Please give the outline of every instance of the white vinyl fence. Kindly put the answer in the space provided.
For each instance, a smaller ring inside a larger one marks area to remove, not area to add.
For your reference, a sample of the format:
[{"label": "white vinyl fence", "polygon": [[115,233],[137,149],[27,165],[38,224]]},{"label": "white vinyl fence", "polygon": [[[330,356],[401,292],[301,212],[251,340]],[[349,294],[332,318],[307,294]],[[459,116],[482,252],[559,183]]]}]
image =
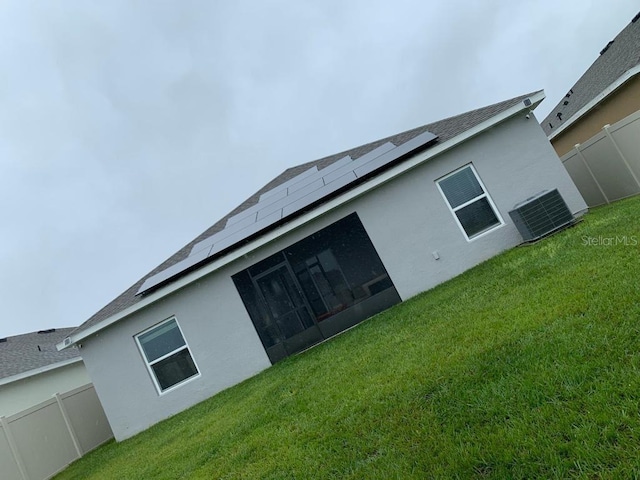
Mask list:
[{"label": "white vinyl fence", "polygon": [[577,145],[560,159],[579,190],[588,206],[592,207],[614,201],[640,193],[640,110],[613,125],[607,125],[597,134],[582,144]]},{"label": "white vinyl fence", "polygon": [[4,480],[44,480],[50,478],[72,462],[113,437],[112,432],[92,384],[88,384],[65,393],[56,395],[51,399],[9,417],[0,416],[0,477]]}]

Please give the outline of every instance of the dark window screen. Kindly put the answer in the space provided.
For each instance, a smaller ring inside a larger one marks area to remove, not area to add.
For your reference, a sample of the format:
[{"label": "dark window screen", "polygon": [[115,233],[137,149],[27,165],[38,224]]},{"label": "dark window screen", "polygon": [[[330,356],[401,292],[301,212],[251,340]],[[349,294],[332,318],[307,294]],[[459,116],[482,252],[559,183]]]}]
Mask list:
[{"label": "dark window screen", "polygon": [[[384,291],[394,287],[358,216],[354,213],[236,274],[233,278],[234,282],[264,346],[268,349],[296,337],[307,335],[309,331],[315,329],[321,332],[334,332],[337,327],[323,327],[323,322]],[[369,312],[373,311],[368,307],[359,310]],[[394,303],[398,301],[397,292],[393,298]]]},{"label": "dark window screen", "polygon": [[152,368],[155,374],[161,389],[164,390],[188,378],[197,374],[198,372],[192,359],[188,349],[184,349],[154,364]]},{"label": "dark window screen", "polygon": [[478,200],[456,211],[456,215],[468,236],[471,237],[480,233],[500,223],[486,197]]}]

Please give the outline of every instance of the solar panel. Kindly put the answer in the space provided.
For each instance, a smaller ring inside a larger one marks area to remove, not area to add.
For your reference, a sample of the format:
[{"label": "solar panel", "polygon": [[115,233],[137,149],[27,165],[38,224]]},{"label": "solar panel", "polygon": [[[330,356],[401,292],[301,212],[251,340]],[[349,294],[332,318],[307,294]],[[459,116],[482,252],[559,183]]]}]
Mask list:
[{"label": "solar panel", "polygon": [[192,249],[190,255],[192,255],[202,249],[209,247],[222,239],[255,223],[257,219],[257,213],[253,213],[230,226],[228,226],[223,230],[195,244]]},{"label": "solar panel", "polygon": [[232,236],[227,237],[220,241],[215,243],[209,253],[209,256],[213,255],[245,239],[275,223],[282,219],[282,210],[278,210],[270,215],[263,218],[252,225]]},{"label": "solar panel", "polygon": [[327,166],[319,171],[317,176],[325,176],[329,173],[334,171],[351,165],[353,161],[351,157],[348,155]]},{"label": "solar panel", "polygon": [[148,290],[181,273],[193,266],[209,257],[210,250],[205,248],[200,250],[197,254],[192,255],[160,272],[146,279],[137,292],[139,294]]},{"label": "solar panel", "polygon": [[[191,267],[205,260],[209,257],[243,240],[277,222],[282,219],[282,210],[280,209],[272,214],[237,231],[233,232],[227,232],[224,230],[217,233],[225,235],[216,236],[217,234],[205,240],[198,245],[206,243],[209,245],[201,245],[195,253],[196,247],[195,245],[192,252],[188,257],[166,269],[145,280],[136,294],[137,295],[151,289]],[[215,243],[209,241],[215,237]]]},{"label": "solar panel", "polygon": [[[269,191],[264,194],[260,197],[259,202],[263,203],[267,203],[270,201],[281,198],[286,197],[287,193],[287,188],[281,188],[283,189],[271,190]],[[265,198],[264,195],[268,195]]]},{"label": "solar panel", "polygon": [[318,178],[312,183],[307,185],[284,198],[272,204],[266,206],[259,211],[258,212],[258,220],[278,210],[281,210],[285,206],[301,198],[311,192],[319,189],[324,186],[323,178]]},{"label": "solar panel", "polygon": [[265,206],[273,203],[287,196],[288,191],[288,187],[293,185],[310,176],[317,174],[318,170],[315,166],[310,169],[298,175],[269,191],[261,195],[258,203],[229,218],[227,221],[226,226],[230,226],[240,221],[263,208]]},{"label": "solar panel", "polygon": [[321,188],[311,192],[307,192],[307,194],[283,207],[283,218],[297,212],[334,192],[356,180],[356,175],[352,172],[348,172],[341,177],[324,186]]},{"label": "solar panel", "polygon": [[261,195],[258,203],[229,218],[224,229],[194,245],[188,257],[163,271],[147,279],[136,294],[143,293],[167,281],[188,269],[229,248],[249,238],[272,225],[328,197],[332,194],[359,179],[384,167],[415,150],[426,147],[439,138],[430,132],[425,132],[398,146],[388,142],[354,160],[348,155],[319,171],[315,166],[288,180]]},{"label": "solar panel", "polygon": [[382,167],[406,154],[426,145],[438,138],[432,133],[427,131],[419,135],[399,146],[381,155],[359,167],[355,167],[354,171],[359,178],[364,176]]},{"label": "solar panel", "polygon": [[329,171],[325,171],[326,169],[320,171],[326,184],[327,184],[340,177],[346,173],[352,171],[359,166],[364,164],[397,147],[392,142],[388,142],[373,150],[353,161],[348,164],[346,164],[339,168]]},{"label": "solar panel", "polygon": [[318,172],[317,165],[308,170],[285,182],[264,193],[260,196],[259,201],[260,202],[267,199],[273,195],[279,192],[283,189],[287,189],[291,185],[296,183],[310,175],[312,175]]}]

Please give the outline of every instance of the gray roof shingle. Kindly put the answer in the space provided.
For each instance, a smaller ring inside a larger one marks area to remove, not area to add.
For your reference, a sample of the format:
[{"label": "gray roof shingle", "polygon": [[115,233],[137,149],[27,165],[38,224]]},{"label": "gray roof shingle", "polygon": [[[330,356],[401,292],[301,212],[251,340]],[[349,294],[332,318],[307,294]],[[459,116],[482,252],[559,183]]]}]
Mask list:
[{"label": "gray roof shingle", "polygon": [[637,14],[632,21],[606,46],[595,61],[553,109],[541,123],[544,132],[549,136],[553,133],[575,114],[630,69],[640,64],[640,21]]},{"label": "gray roof shingle", "polygon": [[62,328],[24,334],[0,339],[0,379],[6,378],[74,358],[79,356],[78,348],[72,348],[61,351],[57,351],[56,344],[60,342],[73,331],[75,328]]},{"label": "gray roof shingle", "polygon": [[78,333],[91,327],[129,307],[140,301],[143,296],[136,296],[136,292],[146,279],[164,270],[187,257],[193,246],[199,242],[222,230],[228,218],[239,213],[257,203],[260,195],[270,190],[314,166],[321,170],[349,154],[354,160],[383,144],[387,142],[391,142],[398,146],[408,141],[426,131],[430,131],[439,137],[436,145],[451,139],[508,109],[520,103],[525,99],[539,92],[534,92],[445,119],[391,136],[342,152],[296,166],[288,169],[267,184],[228,214],[202,233],[108,304],[77,328],[73,333]]}]

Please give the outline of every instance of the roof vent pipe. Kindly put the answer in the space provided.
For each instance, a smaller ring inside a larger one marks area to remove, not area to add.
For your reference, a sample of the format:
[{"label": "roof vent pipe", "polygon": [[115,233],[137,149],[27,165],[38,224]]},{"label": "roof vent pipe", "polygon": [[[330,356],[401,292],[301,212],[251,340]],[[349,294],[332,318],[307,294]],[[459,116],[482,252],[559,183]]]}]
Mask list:
[{"label": "roof vent pipe", "polygon": [[600,51],[600,55],[604,54],[610,47],[614,42],[614,40],[610,40],[607,45]]}]

